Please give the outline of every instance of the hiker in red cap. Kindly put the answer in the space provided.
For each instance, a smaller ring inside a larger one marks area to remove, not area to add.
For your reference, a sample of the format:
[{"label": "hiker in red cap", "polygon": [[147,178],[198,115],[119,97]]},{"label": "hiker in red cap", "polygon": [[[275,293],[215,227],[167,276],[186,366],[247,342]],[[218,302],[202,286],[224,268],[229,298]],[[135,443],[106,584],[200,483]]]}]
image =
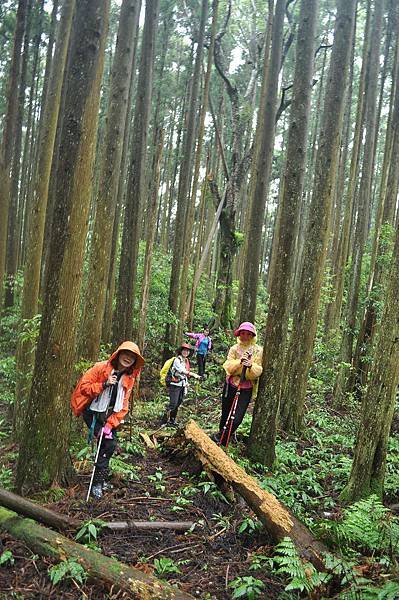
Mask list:
[{"label": "hiker in red cap", "polygon": [[169,404],[166,411],[161,420],[161,426],[178,427],[176,419],[178,409],[182,402],[187,392],[188,384],[188,378],[193,377],[200,380],[198,375],[190,371],[190,366],[189,357],[194,352],[194,348],[187,343],[183,343],[177,350],[177,355],[166,377],[166,383],[169,395]]},{"label": "hiker in red cap", "polygon": [[214,440],[226,446],[225,436],[221,437],[225,428],[228,418],[232,416],[231,409],[239,387],[239,400],[234,411],[234,420],[229,426],[229,436],[234,433],[242,421],[251,399],[256,397],[258,385],[258,379],[262,373],[262,348],[256,344],[256,328],[251,322],[243,322],[233,333],[239,339],[229,350],[227,359],[223,365],[226,375],[226,379],[223,390],[222,399],[222,413],[219,426],[219,432],[213,436]]}]

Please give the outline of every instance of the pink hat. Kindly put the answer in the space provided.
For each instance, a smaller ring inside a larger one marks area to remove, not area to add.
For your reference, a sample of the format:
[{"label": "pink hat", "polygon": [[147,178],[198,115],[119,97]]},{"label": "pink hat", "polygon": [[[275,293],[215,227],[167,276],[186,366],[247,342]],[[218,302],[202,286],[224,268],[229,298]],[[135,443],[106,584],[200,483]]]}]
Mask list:
[{"label": "pink hat", "polygon": [[234,332],[234,336],[238,337],[240,333],[240,331],[247,331],[251,333],[255,336],[257,335],[256,332],[255,326],[250,322],[244,322],[240,324],[240,325]]}]

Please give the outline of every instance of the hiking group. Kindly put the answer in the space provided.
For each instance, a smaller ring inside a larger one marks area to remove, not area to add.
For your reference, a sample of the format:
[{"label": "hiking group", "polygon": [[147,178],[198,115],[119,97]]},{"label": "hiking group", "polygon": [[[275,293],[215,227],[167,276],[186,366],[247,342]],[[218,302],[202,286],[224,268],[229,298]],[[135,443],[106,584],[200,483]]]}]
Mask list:
[{"label": "hiking group", "polygon": [[[136,343],[126,340],[112,353],[108,360],[97,363],[83,374],[72,394],[71,403],[73,413],[77,416],[82,416],[89,430],[88,443],[97,438],[97,450],[94,467],[87,497],[91,494],[96,499],[100,499],[105,491],[111,487],[109,481],[109,463],[117,444],[117,432],[128,410],[131,393],[145,361]],[[231,436],[242,422],[251,399],[256,397],[258,379],[262,372],[262,348],[256,344],[256,328],[251,322],[244,322],[233,332],[238,341],[229,349],[227,359],[223,364],[226,375],[222,396],[221,415],[218,432],[212,435],[212,439],[223,446],[227,446]],[[169,399],[167,407],[161,419],[161,427],[176,427],[178,410],[186,395],[190,378],[200,380],[205,377],[206,358],[212,346],[209,328],[205,326],[201,333],[187,332],[185,335],[195,340],[195,348],[184,342],[177,348],[176,355],[167,360],[160,371],[160,383],[167,388]],[[196,350],[198,374],[191,371],[189,359]]]}]

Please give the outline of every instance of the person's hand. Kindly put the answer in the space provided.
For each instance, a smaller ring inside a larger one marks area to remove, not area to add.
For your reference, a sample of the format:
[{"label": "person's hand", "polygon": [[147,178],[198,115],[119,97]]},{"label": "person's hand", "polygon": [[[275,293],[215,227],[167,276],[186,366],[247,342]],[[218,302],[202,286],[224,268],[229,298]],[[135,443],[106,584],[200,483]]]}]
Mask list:
[{"label": "person's hand", "polygon": [[105,384],[106,387],[113,385],[117,383],[117,375],[114,373],[109,375],[107,380]]},{"label": "person's hand", "polygon": [[242,365],[248,368],[251,368],[252,366],[252,352],[250,351],[246,351],[243,355],[241,359],[241,361]]},{"label": "person's hand", "polygon": [[190,371],[190,376],[194,377],[196,379],[201,379],[201,375],[200,377],[198,374],[191,372]]},{"label": "person's hand", "polygon": [[103,437],[106,439],[112,439],[113,437],[112,432],[112,428],[107,424],[106,424],[103,429]]}]

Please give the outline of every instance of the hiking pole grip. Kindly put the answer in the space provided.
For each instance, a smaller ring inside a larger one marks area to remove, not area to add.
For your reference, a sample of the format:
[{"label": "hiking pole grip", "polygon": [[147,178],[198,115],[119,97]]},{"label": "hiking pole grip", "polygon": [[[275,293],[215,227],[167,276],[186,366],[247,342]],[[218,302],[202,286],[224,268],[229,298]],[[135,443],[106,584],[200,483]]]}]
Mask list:
[{"label": "hiking pole grip", "polygon": [[102,441],[104,433],[104,429],[102,426],[100,435],[98,439],[98,444],[96,453],[95,458],[94,465],[91,477],[87,494],[86,498],[86,502],[90,501],[89,500],[91,490],[93,483],[95,472],[97,466],[97,462]]}]

